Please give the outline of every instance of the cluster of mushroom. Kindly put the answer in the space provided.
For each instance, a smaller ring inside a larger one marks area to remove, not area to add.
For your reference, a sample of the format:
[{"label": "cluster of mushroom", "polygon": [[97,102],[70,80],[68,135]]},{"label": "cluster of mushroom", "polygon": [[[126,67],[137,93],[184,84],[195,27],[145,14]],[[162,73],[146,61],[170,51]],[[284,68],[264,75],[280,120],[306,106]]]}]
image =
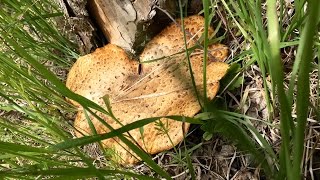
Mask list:
[{"label": "cluster of mushroom", "polygon": [[[180,20],[177,20],[177,24],[171,24],[149,42],[140,56],[140,62],[130,59],[122,49],[114,45],[110,44],[78,59],[69,72],[67,80],[67,87],[74,92],[87,98],[105,108],[105,104],[102,97],[106,95],[109,95],[112,112],[119,122],[102,113],[95,112],[101,117],[110,125],[115,129],[141,119],[153,117],[176,115],[191,117],[201,110],[192,82],[190,70],[186,56],[182,29]],[[145,152],[153,154],[170,149],[182,140],[189,127],[189,124],[165,118],[161,118],[158,123],[151,123],[144,126],[142,131],[139,129],[135,129],[128,132],[134,140]],[[190,58],[194,78],[198,93],[203,95],[203,54],[199,40],[204,32],[204,18],[200,16],[191,16],[184,19],[185,30],[187,37],[187,48],[200,47],[191,53]],[[209,99],[213,99],[219,88],[219,81],[226,73],[229,66],[223,62],[227,58],[228,48],[221,44],[209,45],[209,51],[207,69],[207,95]],[[122,141],[117,138],[107,139],[102,141],[104,147],[112,149],[115,153],[114,160],[121,164],[133,164],[140,160]],[[79,137],[85,134],[92,134],[83,111],[79,110],[74,123],[74,127],[82,133],[75,133]],[[99,134],[110,132],[110,130],[92,116],[89,116],[96,129]],[[165,131],[162,131],[158,124],[164,125]],[[209,27],[209,35],[212,35],[213,29]],[[76,106],[81,106],[75,102],[71,102]]]}]

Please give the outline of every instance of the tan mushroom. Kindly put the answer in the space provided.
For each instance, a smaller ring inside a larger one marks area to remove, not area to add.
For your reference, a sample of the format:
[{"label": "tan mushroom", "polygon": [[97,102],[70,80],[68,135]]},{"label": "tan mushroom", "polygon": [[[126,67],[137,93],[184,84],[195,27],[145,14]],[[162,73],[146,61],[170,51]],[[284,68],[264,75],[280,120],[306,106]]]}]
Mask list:
[{"label": "tan mushroom", "polygon": [[[124,125],[129,124],[135,121],[146,118],[173,115],[179,115],[191,117],[200,111],[200,106],[193,87],[184,49],[183,33],[179,25],[171,24],[148,43],[140,57],[141,67],[141,72],[139,72],[139,63],[133,60],[129,59],[123,50],[114,45],[109,44],[88,55],[79,58],[70,71],[67,80],[67,87],[76,93],[81,95],[105,107],[102,97],[109,94],[113,115]],[[139,129],[129,131],[130,135],[139,146],[148,153],[153,154],[170,149],[183,140],[183,132],[187,132],[190,124],[164,118],[162,118],[159,122],[149,124],[143,127],[143,135]],[[213,99],[219,88],[219,81],[225,74],[228,68],[228,64],[221,62],[226,59],[228,50],[226,46],[219,44],[209,46],[210,53],[207,66],[207,93],[209,99]],[[103,141],[103,145],[107,148],[114,150],[115,154],[113,159],[122,164],[132,164],[141,160],[117,138],[109,139]],[[192,47],[195,45],[201,46],[200,42],[196,42],[202,35],[204,24],[204,19],[200,16],[186,17],[184,22],[187,33],[188,47]],[[201,49],[196,49],[190,56],[195,81],[198,93],[203,95],[203,77],[202,73],[203,63],[203,53]],[[75,120],[74,126],[84,134],[91,134],[91,132],[83,111],[79,111]],[[110,130],[95,119],[91,116],[90,117],[98,133],[105,133]],[[106,115],[98,112],[97,114],[103,118],[109,125],[116,129],[122,126]],[[208,33],[212,34],[213,30],[210,28]],[[158,124],[163,124],[162,131]],[[82,136],[81,133],[76,133],[78,137]],[[71,102],[78,106],[77,102]],[[180,24],[179,19],[176,23]]]}]

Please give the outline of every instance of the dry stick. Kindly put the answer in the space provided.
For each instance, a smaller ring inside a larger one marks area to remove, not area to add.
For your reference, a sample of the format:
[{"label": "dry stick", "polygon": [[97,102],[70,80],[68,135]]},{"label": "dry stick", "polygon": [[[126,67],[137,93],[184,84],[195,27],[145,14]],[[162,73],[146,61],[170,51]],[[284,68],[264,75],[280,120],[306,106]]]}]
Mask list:
[{"label": "dry stick", "polygon": [[[307,163],[309,159],[309,154],[310,152],[310,157],[312,153],[312,151],[311,153],[308,147],[310,144],[311,140],[309,138],[306,142],[306,147],[304,153],[305,158],[304,159],[304,164],[308,164]],[[304,177],[307,177],[307,174],[308,170],[306,166],[305,165],[303,172],[304,170]],[[312,133],[310,128],[308,131],[308,135],[309,137]]]},{"label": "dry stick", "polygon": [[[319,137],[318,139],[317,137],[316,142],[312,143],[314,144],[311,149],[310,152],[310,156],[309,154],[308,158],[306,153],[306,163],[304,164],[307,164],[308,159],[310,163],[309,164],[309,168],[310,176],[313,180],[314,178],[313,172],[316,170],[312,168],[313,162],[313,154],[316,150],[317,146],[319,142]],[[308,136],[311,136],[309,139],[308,137],[308,144],[311,144],[312,142],[311,143],[312,135],[313,128],[311,128],[309,129],[309,133],[310,135]],[[307,145],[306,149],[309,149]],[[317,136],[316,134],[315,136]]]},{"label": "dry stick", "polygon": [[235,151],[233,156],[231,160],[227,171],[227,175],[226,179],[229,180],[230,178],[230,173],[232,165],[236,157],[237,152]]}]

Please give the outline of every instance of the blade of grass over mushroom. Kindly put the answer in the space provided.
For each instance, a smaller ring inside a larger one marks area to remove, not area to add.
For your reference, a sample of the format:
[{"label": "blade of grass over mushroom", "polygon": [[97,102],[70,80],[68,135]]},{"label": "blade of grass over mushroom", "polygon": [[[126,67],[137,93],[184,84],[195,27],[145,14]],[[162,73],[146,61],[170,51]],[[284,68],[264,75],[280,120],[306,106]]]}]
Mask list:
[{"label": "blade of grass over mushroom", "polygon": [[107,110],[109,114],[109,116],[113,119],[119,124],[122,126],[124,125],[114,116],[114,115],[112,111],[111,105],[110,102],[109,95],[106,95],[102,97],[103,100],[107,108]]},{"label": "blade of grass over mushroom", "polygon": [[208,34],[209,23],[209,0],[202,0],[203,4],[204,12],[204,20],[205,18],[204,25],[204,39],[203,62],[203,87],[204,107],[203,105],[204,111],[207,111],[208,100],[207,91],[207,76],[206,78],[207,72],[207,66],[208,48],[208,41],[209,43]]},{"label": "blade of grass over mushroom", "polygon": [[289,180],[293,178],[292,173],[292,167],[290,157],[290,136],[292,128],[291,106],[290,106],[286,97],[285,90],[283,82],[284,80],[284,76],[282,63],[280,57],[280,46],[279,27],[277,13],[276,0],[268,0],[267,3],[268,30],[270,43],[269,47],[270,57],[270,72],[273,80],[275,84],[280,105],[280,118],[281,120],[280,125],[280,129],[282,137],[282,143],[281,148],[284,150],[280,152],[285,154],[283,154],[284,161],[279,161],[286,164],[279,164],[284,169],[286,169],[286,174]]},{"label": "blade of grass over mushroom", "polygon": [[188,64],[188,66],[190,74],[192,85],[196,95],[199,104],[201,108],[202,109],[203,109],[203,105],[201,104],[201,100],[197,89],[192,69],[192,66],[190,60],[190,53],[188,53],[193,51],[193,49],[190,49],[190,52],[189,49],[187,47],[187,41],[186,34],[184,26],[184,19],[182,5],[181,0],[179,0],[180,15],[181,19],[181,24],[183,32],[183,36],[185,51]]},{"label": "blade of grass over mushroom", "polygon": [[296,61],[300,61],[300,66],[298,74],[297,91],[297,123],[296,132],[294,137],[293,152],[293,157],[295,157],[293,160],[293,175],[294,179],[301,179],[301,173],[302,173],[300,168],[303,160],[302,159],[304,149],[304,145],[305,131],[308,114],[309,108],[309,101],[310,85],[309,81],[310,65],[313,58],[313,38],[317,29],[318,29],[318,24],[313,22],[319,22],[320,10],[320,2],[316,0],[309,0],[307,10],[309,11],[305,26],[303,27],[298,51],[301,51],[301,56],[297,56]]},{"label": "blade of grass over mushroom", "polygon": [[[171,178],[166,172],[162,170],[162,168],[151,159],[151,157],[142,150],[139,147],[129,140],[123,135],[119,133],[117,133],[117,137],[124,143],[136,154],[150,167],[157,173],[163,177],[168,179],[172,179]],[[112,127],[112,126],[108,124],[100,117],[93,112],[92,111],[91,109],[87,109],[87,107],[85,107],[85,111],[86,110],[89,112],[105,126],[112,132],[116,130]],[[108,112],[107,114],[109,114]],[[141,127],[140,125],[139,127]]]},{"label": "blade of grass over mushroom", "polygon": [[[170,55],[171,56],[165,56],[158,58],[156,58],[154,59],[141,62],[138,63],[142,64],[150,63],[163,60],[167,60],[168,61],[173,60],[174,57],[180,54],[189,52],[193,52],[196,49],[201,47],[199,45],[195,45],[189,48],[185,47],[187,48],[182,50],[181,51]],[[188,53],[189,55],[191,54],[189,53]],[[212,44],[214,43],[209,43]],[[188,55],[187,58],[189,57]],[[187,43],[186,41],[185,43]]]},{"label": "blade of grass over mushroom", "polygon": [[[87,122],[89,125],[91,132],[93,135],[97,135],[98,134],[96,129],[88,114],[88,112],[84,110],[84,112]],[[102,150],[103,153],[106,157],[106,151],[104,147],[103,146],[101,141],[97,141],[97,142],[99,146],[100,150]],[[82,133],[81,131],[80,133]],[[84,143],[83,145],[85,145]],[[73,147],[75,147],[74,145]]]},{"label": "blade of grass over mushroom", "polygon": [[197,119],[193,118],[186,117],[180,116],[166,116],[162,117],[158,117],[150,118],[139,120],[123,126],[120,128],[112,131],[108,133],[92,135],[74,139],[68,139],[63,142],[57,144],[50,147],[51,148],[57,150],[61,150],[68,149],[73,147],[80,146],[92,143],[106,139],[116,137],[124,133],[137,128],[147,125],[147,124],[152,123],[162,118],[167,118],[179,121],[184,121],[189,123],[198,124],[202,124],[203,122]]}]

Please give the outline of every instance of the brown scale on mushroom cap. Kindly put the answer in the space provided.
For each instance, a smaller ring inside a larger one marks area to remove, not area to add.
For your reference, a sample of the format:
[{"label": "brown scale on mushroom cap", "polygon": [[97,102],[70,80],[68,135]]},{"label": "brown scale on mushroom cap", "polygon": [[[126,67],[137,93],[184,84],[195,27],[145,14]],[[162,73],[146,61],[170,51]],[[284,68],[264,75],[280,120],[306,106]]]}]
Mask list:
[{"label": "brown scale on mushroom cap", "polygon": [[[129,124],[135,121],[146,118],[173,115],[181,115],[191,117],[200,111],[200,106],[193,88],[190,73],[188,68],[184,50],[183,31],[175,24],[171,24],[148,43],[140,57],[142,70],[140,75],[138,71],[138,63],[128,58],[124,51],[116,46],[110,44],[88,55],[79,58],[70,71],[67,81],[67,87],[76,93],[81,95],[97,103],[102,106],[106,106],[101,98],[105,95],[109,95],[113,114],[124,125]],[[136,143],[148,153],[153,154],[170,149],[179,143],[183,138],[183,132],[187,132],[190,124],[164,118],[160,120],[167,127],[167,134],[160,131],[158,126],[154,122],[143,127],[144,131],[142,136],[139,128],[129,131],[131,137],[135,138]],[[228,64],[221,62],[226,58],[228,51],[227,47],[219,44],[209,46],[210,57],[214,57],[214,61],[208,60],[207,71],[207,93],[209,99],[213,99],[219,88],[219,81],[225,74],[228,68]],[[134,153],[126,147],[126,145],[117,138],[109,139],[103,141],[103,145],[107,148],[112,148],[117,155],[113,158],[121,164],[132,164],[138,162],[139,158],[135,157]],[[188,47],[191,47],[197,44],[196,42],[202,34],[204,25],[204,19],[200,16],[186,17],[184,22],[187,33]],[[203,94],[203,81],[202,76],[203,54],[199,48],[191,54],[190,58],[192,65],[193,73],[199,95]],[[91,134],[90,128],[84,115],[83,111],[79,111],[74,124],[75,127],[84,134]],[[91,116],[90,117],[96,129],[99,134],[109,132],[109,129],[104,126],[96,119]],[[109,117],[98,112],[97,114],[116,130],[122,126]],[[163,57],[161,60],[145,63],[145,62]],[[80,132],[75,134],[79,137],[82,136]],[[210,28],[208,33],[212,34],[213,30]],[[76,106],[80,106],[77,103],[73,102]],[[180,24],[179,19],[176,23]]]}]

